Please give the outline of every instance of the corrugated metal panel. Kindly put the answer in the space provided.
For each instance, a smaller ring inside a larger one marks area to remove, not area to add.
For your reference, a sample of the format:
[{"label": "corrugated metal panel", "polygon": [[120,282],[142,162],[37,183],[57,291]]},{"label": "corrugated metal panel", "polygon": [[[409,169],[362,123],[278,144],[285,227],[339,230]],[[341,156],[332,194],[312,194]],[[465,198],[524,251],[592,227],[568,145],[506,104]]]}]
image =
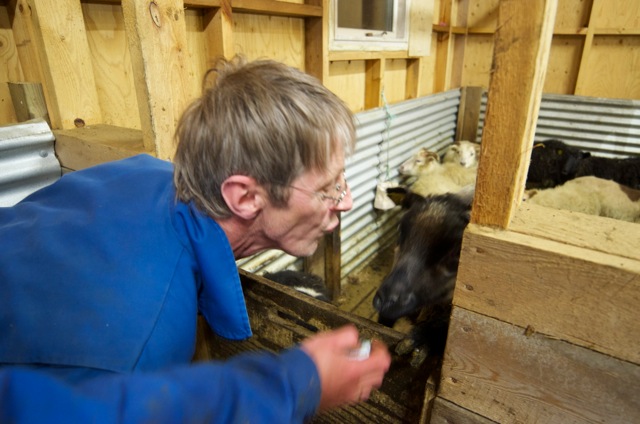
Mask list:
[{"label": "corrugated metal panel", "polygon": [[[640,101],[634,100],[612,99],[567,95],[543,94],[541,101],[539,116],[534,139],[540,141],[552,138],[557,138],[569,144],[601,156],[618,157],[640,155]],[[485,117],[487,96],[485,92],[482,102],[480,120],[476,142],[481,140]]]},{"label": "corrugated metal panel", "polygon": [[424,147],[438,151],[454,141],[460,97],[460,90],[452,90],[446,92],[407,101],[385,107],[363,112],[357,115],[358,125],[357,132],[358,136],[357,149],[346,165],[346,174],[354,197],[354,209],[342,215],[341,230],[341,246],[342,264],[341,275],[343,279],[366,264],[375,254],[395,240],[400,213],[397,209],[384,212],[373,209],[377,183],[388,181],[398,181],[398,166],[420,148]]},{"label": "corrugated metal panel", "polygon": [[[346,163],[346,176],[354,198],[354,209],[342,215],[341,230],[342,279],[366,263],[380,250],[394,241],[400,212],[396,210],[384,212],[373,210],[376,187],[379,182],[398,180],[398,166],[422,146],[439,151],[454,141],[460,97],[458,89],[407,101],[357,114],[357,149]],[[268,251],[237,262],[242,269],[261,274],[286,269],[302,269],[301,260],[277,251]]]},{"label": "corrugated metal panel", "polygon": [[54,136],[45,120],[37,119],[18,124],[0,127],[0,206],[12,206],[31,193],[56,181],[61,175],[61,167],[54,153]]}]

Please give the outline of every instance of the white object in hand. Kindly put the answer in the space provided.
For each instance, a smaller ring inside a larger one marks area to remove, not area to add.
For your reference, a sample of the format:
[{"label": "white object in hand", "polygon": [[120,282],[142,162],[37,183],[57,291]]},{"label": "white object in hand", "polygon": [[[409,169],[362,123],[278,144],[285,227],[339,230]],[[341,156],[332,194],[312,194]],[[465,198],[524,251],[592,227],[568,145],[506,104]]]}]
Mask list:
[{"label": "white object in hand", "polygon": [[371,350],[371,340],[363,340],[358,348],[351,351],[350,354],[351,359],[358,360],[364,360],[368,358]]}]

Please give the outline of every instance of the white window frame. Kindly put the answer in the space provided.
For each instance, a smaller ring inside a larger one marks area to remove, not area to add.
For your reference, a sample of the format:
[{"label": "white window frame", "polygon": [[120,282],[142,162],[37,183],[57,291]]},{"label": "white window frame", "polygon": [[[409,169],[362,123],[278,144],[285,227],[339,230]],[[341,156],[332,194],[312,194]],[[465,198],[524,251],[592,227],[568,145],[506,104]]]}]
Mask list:
[{"label": "white window frame", "polygon": [[329,29],[330,35],[329,49],[333,51],[399,51],[408,50],[410,27],[409,29],[411,0],[394,0],[394,30],[386,32],[382,32],[378,30],[363,29],[341,28],[337,26],[338,20],[338,0],[331,0],[330,22]]}]

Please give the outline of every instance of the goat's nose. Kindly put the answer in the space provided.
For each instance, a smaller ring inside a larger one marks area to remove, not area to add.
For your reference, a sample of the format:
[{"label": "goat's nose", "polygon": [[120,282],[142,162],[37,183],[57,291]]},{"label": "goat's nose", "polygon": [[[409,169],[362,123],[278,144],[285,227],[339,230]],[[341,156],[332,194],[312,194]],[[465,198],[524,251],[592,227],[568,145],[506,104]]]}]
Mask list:
[{"label": "goat's nose", "polygon": [[384,302],[382,297],[380,293],[379,292],[374,296],[373,303],[374,308],[378,311],[380,311]]}]

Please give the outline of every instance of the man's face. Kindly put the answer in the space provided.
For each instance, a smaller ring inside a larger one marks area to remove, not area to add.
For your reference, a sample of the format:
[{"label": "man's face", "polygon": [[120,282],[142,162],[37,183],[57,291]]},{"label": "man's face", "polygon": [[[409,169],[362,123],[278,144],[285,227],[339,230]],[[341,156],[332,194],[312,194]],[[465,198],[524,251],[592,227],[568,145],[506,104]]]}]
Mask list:
[{"label": "man's face", "polygon": [[282,250],[293,256],[302,257],[312,255],[317,248],[319,240],[326,234],[334,230],[339,224],[338,213],[350,210],[353,205],[351,193],[344,178],[344,157],[336,157],[331,163],[327,172],[307,171],[291,183],[291,195],[286,208],[276,208],[272,206],[264,212],[269,215],[265,218],[266,225],[265,232],[269,238],[276,242],[277,248]]}]

